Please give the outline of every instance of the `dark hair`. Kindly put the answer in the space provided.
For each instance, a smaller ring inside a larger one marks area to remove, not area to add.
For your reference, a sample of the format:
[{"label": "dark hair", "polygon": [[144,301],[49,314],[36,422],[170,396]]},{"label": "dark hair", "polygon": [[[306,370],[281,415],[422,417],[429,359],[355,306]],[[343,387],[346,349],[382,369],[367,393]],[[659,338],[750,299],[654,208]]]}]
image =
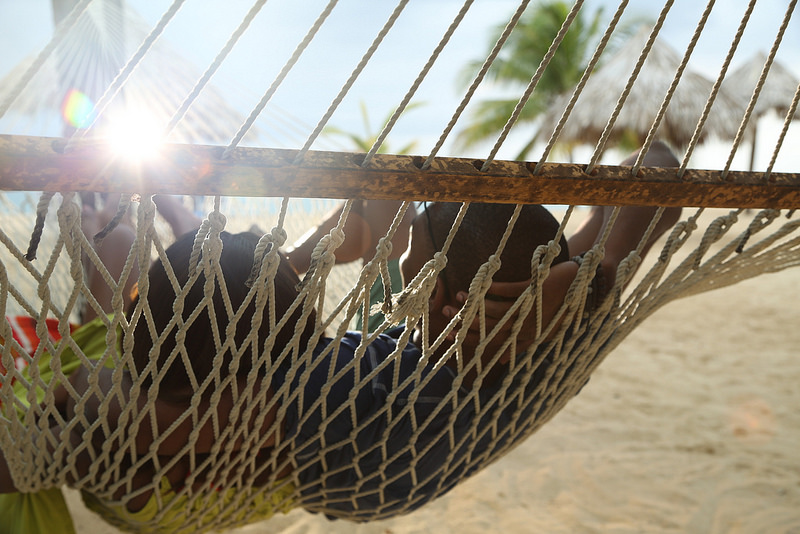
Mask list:
[{"label": "dark hair", "polygon": [[[449,249],[447,267],[441,272],[447,291],[453,296],[455,292],[468,290],[471,281],[480,267],[496,250],[502,236],[506,230],[515,206],[508,204],[471,203]],[[536,248],[553,240],[560,224],[547,209],[540,205],[523,205],[523,207],[501,256],[502,266],[492,279],[502,282],[521,281],[531,278],[531,259]],[[428,235],[435,251],[439,251],[446,239],[461,207],[461,203],[435,203],[426,208],[425,221],[428,226]],[[559,244],[561,249],[553,264],[569,260],[569,254],[566,240],[562,234]]]},{"label": "dark hair", "polygon": [[[152,328],[157,336],[162,334],[174,315],[173,307],[176,294],[162,261],[154,261],[148,273],[149,285],[147,300],[154,321],[151,326],[145,316],[140,317],[134,331],[133,359],[137,370],[140,374],[150,360],[150,353],[155,339],[150,334]],[[219,263],[234,315],[240,309],[249,290],[245,283],[249,277],[253,263],[254,251],[259,237],[249,231],[233,235],[222,231],[221,236],[223,247]],[[197,383],[202,383],[212,371],[216,351],[208,308],[204,308],[187,330],[184,345],[191,364],[191,371]],[[159,397],[173,401],[187,400],[193,393],[187,367],[179,354],[172,362],[160,382]],[[280,319],[298,295],[297,286],[299,279],[286,258],[281,254],[280,266],[274,280],[276,318]],[[189,279],[189,263],[194,241],[194,231],[179,238],[166,252],[170,266],[182,288]],[[238,360],[237,375],[246,375],[252,368],[254,361],[263,350],[270,328],[268,317],[264,317],[259,328],[257,353],[250,347]],[[185,321],[199,307],[204,298],[205,277],[201,273],[186,294],[182,315]],[[301,316],[302,306],[299,306],[277,336],[272,351],[273,362],[289,343]],[[236,348],[240,347],[251,330],[251,320],[255,313],[267,313],[267,308],[256,311],[253,298],[237,324],[234,337]],[[216,284],[212,300],[218,330],[224,343],[225,331],[232,318],[227,315],[220,284]],[[163,340],[157,358],[159,372],[175,348],[177,328],[173,328]],[[304,350],[313,332],[315,320],[313,312],[302,330],[300,349]],[[229,349],[223,356],[221,369],[223,376],[227,374],[234,357]],[[128,313],[130,318],[139,297],[131,303]],[[143,382],[148,386],[153,380],[148,375]]]}]

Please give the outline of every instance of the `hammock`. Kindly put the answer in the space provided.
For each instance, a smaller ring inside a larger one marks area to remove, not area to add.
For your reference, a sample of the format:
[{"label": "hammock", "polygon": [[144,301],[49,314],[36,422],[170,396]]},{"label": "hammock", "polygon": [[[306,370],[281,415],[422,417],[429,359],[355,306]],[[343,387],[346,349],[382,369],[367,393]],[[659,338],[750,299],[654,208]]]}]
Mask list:
[{"label": "hammock", "polygon": [[[14,488],[35,495],[66,484],[81,490],[88,506],[122,529],[178,532],[219,530],[249,523],[295,507],[361,523],[413,511],[498,459],[548,421],[578,393],[607,354],[656,309],[671,301],[800,264],[800,223],[792,211],[800,205],[800,177],[773,170],[800,97],[800,89],[785,95],[783,129],[764,172],[744,172],[731,169],[795,5],[791,2],[751,97],[737,109],[713,107],[721,86],[715,82],[688,138],[669,138],[668,107],[714,3],[700,17],[695,36],[664,91],[641,140],[641,154],[624,167],[599,163],[622,134],[615,128],[672,4],[668,3],[640,46],[635,65],[605,127],[595,134],[593,154],[583,164],[547,163],[601,57],[628,3],[621,2],[572,96],[566,101],[537,162],[502,160],[497,156],[584,2],[577,1],[490,151],[479,160],[438,155],[529,3],[520,4],[432,149],[425,157],[377,153],[471,7],[470,0],[456,14],[371,149],[365,153],[312,150],[318,137],[407,7],[401,0],[306,140],[288,148],[242,147],[240,143],[335,10],[333,0],[323,10],[248,117],[225,133],[229,143],[178,133],[200,95],[265,3],[257,1],[223,49],[164,122],[169,139],[157,164],[131,163],[113,155],[103,134],[103,118],[119,101],[183,2],[175,2],[156,25],[144,33],[94,97],[96,108],[90,122],[60,138],[0,134],[0,217],[0,366],[0,444]],[[422,222],[429,201],[458,203],[439,239],[427,225],[430,250],[401,292],[370,302],[370,289],[378,279],[389,289],[392,242],[409,210]],[[336,256],[356,199],[392,199],[400,205],[371,256],[357,270],[337,271]],[[531,210],[524,204],[549,205],[558,218],[548,238],[526,252],[524,269],[523,286],[494,318],[492,281],[518,252],[514,236],[531,232],[517,220]],[[64,17],[51,42],[5,94],[0,115],[7,113],[49,62],[105,4],[83,0]],[[466,303],[448,321],[431,312],[431,300],[454,269],[467,241],[488,247],[468,285]],[[307,273],[296,279],[280,251],[322,216],[316,202],[308,199],[344,199],[340,217],[314,248]],[[190,194],[210,197],[197,232],[177,241],[159,214],[153,194]],[[615,224],[631,206],[660,206],[609,279],[601,272]],[[730,156],[725,166],[714,170],[689,169],[689,157],[706,134],[724,135],[723,113],[736,115]],[[565,260],[565,236],[572,235],[588,204],[608,207],[608,222],[579,260]],[[122,195],[115,219],[93,239],[84,233],[88,192]],[[98,254],[127,216],[134,230],[119,273],[113,276]],[[561,264],[573,264],[574,275],[551,320],[543,321],[547,279]],[[506,204],[500,231],[488,236],[470,222],[480,203]],[[644,155],[666,138],[681,159],[675,167],[647,165]],[[381,312],[387,317],[376,331],[347,332],[358,309],[366,317]],[[92,270],[100,274],[111,295],[111,309],[104,309],[86,282]],[[35,207],[11,193],[44,190]],[[662,229],[668,208],[694,206]],[[736,34],[717,80],[722,82],[739,40]],[[139,297],[126,309],[126,286],[135,281]],[[231,236],[255,223],[268,231]],[[99,318],[75,330],[88,309]]]}]

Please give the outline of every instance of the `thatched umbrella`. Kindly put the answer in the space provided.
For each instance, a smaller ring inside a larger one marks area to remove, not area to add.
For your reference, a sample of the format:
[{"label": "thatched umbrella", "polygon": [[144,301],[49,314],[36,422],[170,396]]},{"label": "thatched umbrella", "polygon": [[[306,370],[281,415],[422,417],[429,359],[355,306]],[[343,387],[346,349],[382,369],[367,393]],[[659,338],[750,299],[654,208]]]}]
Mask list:
[{"label": "thatched umbrella", "polygon": [[[51,56],[12,104],[8,115],[26,117],[33,124],[61,112],[69,135],[72,127],[89,126],[81,123],[82,117],[66,116],[82,111],[91,114],[91,106],[96,103],[128,58],[150,32],[150,26],[131,8],[119,0],[93,1]],[[160,38],[149,51],[110,106],[108,112],[127,110],[141,114],[146,111],[158,125],[165,127],[201,74]],[[229,141],[245,119],[211,86],[206,86],[173,131],[168,140],[175,142],[223,144]],[[0,82],[0,102],[33,62],[36,57],[30,56],[18,64]],[[60,19],[60,13],[70,9],[71,0],[55,0],[53,4],[56,21]],[[70,94],[79,96],[68,113]],[[250,139],[257,135],[251,131]]]},{"label": "thatched umbrella", "polygon": [[[786,67],[774,60],[771,65],[763,86],[755,103],[750,120],[751,148],[749,170],[753,170],[758,121],[766,113],[773,110],[782,115],[786,114],[791,104],[793,96],[800,82]],[[748,61],[739,67],[723,80],[722,87],[731,94],[737,95],[745,105],[749,102],[767,61],[767,55],[762,52],[758,52]],[[795,115],[794,120],[800,119],[800,115]]]},{"label": "thatched umbrella", "polygon": [[[619,49],[614,56],[600,66],[589,78],[559,138],[559,142],[574,144],[595,144],[600,137],[624,89],[650,34],[650,28],[644,26]],[[656,39],[647,57],[614,125],[609,138],[611,144],[624,138],[641,144],[649,130],[680,65],[682,57],[665,42]],[[685,147],[690,141],[714,83],[686,67],[657,132],[658,138],[678,148]],[[733,95],[720,90],[701,134],[701,140],[711,133],[726,139],[734,136],[741,121],[742,103]],[[568,94],[558,98],[543,117],[538,136],[550,137],[572,95]]]}]

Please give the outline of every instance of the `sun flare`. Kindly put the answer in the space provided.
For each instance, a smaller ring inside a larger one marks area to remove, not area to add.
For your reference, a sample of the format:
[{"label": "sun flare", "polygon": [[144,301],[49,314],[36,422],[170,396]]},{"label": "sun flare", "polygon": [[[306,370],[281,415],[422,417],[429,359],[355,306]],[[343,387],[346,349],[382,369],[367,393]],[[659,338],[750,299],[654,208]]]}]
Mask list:
[{"label": "sun flare", "polygon": [[145,161],[155,157],[163,143],[162,133],[155,119],[146,112],[127,112],[116,117],[111,121],[108,131],[109,144],[116,155],[132,161]]}]

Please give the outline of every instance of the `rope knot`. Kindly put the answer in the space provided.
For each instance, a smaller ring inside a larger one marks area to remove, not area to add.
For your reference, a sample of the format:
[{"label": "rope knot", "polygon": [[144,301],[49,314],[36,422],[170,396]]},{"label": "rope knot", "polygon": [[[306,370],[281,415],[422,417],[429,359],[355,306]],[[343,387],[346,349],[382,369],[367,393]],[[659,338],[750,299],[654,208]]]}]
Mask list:
[{"label": "rope knot", "polygon": [[485,264],[487,272],[493,274],[497,272],[501,267],[502,263],[500,257],[494,254],[492,254],[489,258]]},{"label": "rope knot", "polygon": [[226,217],[221,212],[217,211],[213,211],[208,214],[208,219],[210,223],[209,232],[219,233],[225,229],[226,223]]},{"label": "rope knot", "polygon": [[58,211],[58,215],[60,222],[68,228],[79,222],[81,213],[81,208],[73,201],[65,199]]},{"label": "rope knot", "polygon": [[325,249],[333,251],[338,248],[344,243],[346,236],[344,232],[341,228],[335,227],[330,232],[328,236],[324,236],[320,241],[320,244],[324,243],[327,245]]},{"label": "rope knot", "polygon": [[626,257],[621,260],[617,267],[616,274],[616,279],[617,283],[625,284],[637,269],[640,264],[641,264],[642,260],[641,256],[637,254],[635,250],[629,253]]},{"label": "rope knot", "polygon": [[587,263],[593,266],[592,269],[596,268],[596,265],[600,263],[604,257],[604,249],[596,247],[593,247],[586,251],[583,256],[583,260],[582,264]]},{"label": "rope knot", "polygon": [[433,260],[432,269],[434,269],[437,274],[443,270],[446,266],[448,261],[447,256],[443,252],[439,251],[434,254]]},{"label": "rope knot", "polygon": [[139,208],[144,218],[148,220],[154,220],[157,210],[155,203],[151,201],[147,202],[140,202]]},{"label": "rope knot", "polygon": [[710,247],[714,243],[721,239],[726,232],[739,220],[734,211],[727,215],[719,217],[709,224],[696,250],[696,255],[693,267],[694,270],[699,269],[703,257]]},{"label": "rope knot", "polygon": [[283,246],[286,242],[287,238],[287,234],[284,228],[279,226],[272,228],[270,233],[273,243],[279,248]]},{"label": "rope knot", "polygon": [[390,312],[385,314],[387,321],[391,324],[396,325],[401,323],[407,318],[416,319],[422,316],[427,309],[430,296],[435,286],[438,275],[448,262],[445,254],[437,251],[432,259],[428,261],[400,294],[396,296]]},{"label": "rope knot", "polygon": [[760,231],[772,223],[773,220],[780,216],[780,211],[773,209],[766,209],[759,212],[753,219],[741,238],[739,243],[735,249],[737,254],[741,254],[750,237],[754,234]]},{"label": "rope knot", "polygon": [[376,257],[383,259],[388,258],[392,251],[393,247],[392,242],[384,236],[380,238],[376,246]]},{"label": "rope knot", "polygon": [[658,261],[665,264],[673,254],[689,237],[696,229],[697,225],[695,219],[688,220],[679,222],[674,225],[669,235],[659,256]]},{"label": "rope knot", "polygon": [[502,263],[500,259],[496,254],[492,254],[485,263],[480,266],[469,286],[468,293],[470,296],[474,295],[480,298],[487,292],[491,283],[491,279],[500,268]]}]

